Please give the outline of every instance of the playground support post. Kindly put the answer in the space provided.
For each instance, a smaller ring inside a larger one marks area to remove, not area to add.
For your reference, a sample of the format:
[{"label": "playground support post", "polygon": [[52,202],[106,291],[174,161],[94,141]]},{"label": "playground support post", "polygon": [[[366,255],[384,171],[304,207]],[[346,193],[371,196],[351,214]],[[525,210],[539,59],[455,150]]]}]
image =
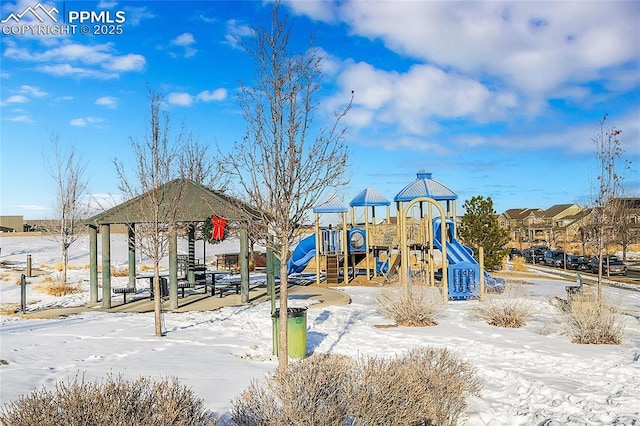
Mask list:
[{"label": "playground support post", "polygon": [[26,313],[26,279],[25,274],[21,274],[21,279],[20,283],[21,287],[21,311],[23,314]]},{"label": "playground support post", "polygon": [[482,303],[485,299],[485,293],[486,291],[484,275],[484,250],[482,246],[481,247],[480,245],[479,250],[480,280],[480,290],[479,297]]},{"label": "playground support post", "polygon": [[[400,217],[398,221],[400,228],[401,265],[400,272],[401,282],[409,284],[408,277],[409,260],[408,245],[406,227],[406,215],[415,204],[425,202],[436,206],[441,217],[441,223],[445,224],[446,216],[443,208],[437,201],[429,197],[417,197],[404,206],[401,202],[399,207]],[[440,226],[442,246],[442,269],[441,290],[444,304],[448,304],[448,273],[447,250],[446,243],[447,239],[445,226]]]}]

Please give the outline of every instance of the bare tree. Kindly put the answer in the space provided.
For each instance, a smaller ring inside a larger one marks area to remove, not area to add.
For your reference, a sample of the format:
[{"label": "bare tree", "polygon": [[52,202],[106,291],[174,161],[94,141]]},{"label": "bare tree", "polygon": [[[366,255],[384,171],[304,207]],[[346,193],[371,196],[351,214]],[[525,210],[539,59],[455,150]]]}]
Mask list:
[{"label": "bare tree", "polygon": [[177,218],[181,208],[182,189],[180,184],[173,185],[169,191],[165,185],[179,177],[179,151],[184,137],[182,128],[174,140],[170,140],[169,116],[161,111],[162,97],[149,88],[150,120],[146,135],[142,142],[132,140],[132,146],[136,160],[135,177],[129,177],[122,163],[114,160],[115,167],[120,181],[119,188],[128,200],[137,198],[136,211],[132,214],[138,222],[135,231],[139,249],[152,261],[154,276],[153,281],[155,324],[155,336],[163,336],[162,323],[162,295],[160,281],[160,261],[168,252],[169,239],[178,231]]},{"label": "bare tree", "polygon": [[343,184],[341,178],[346,166],[348,151],[344,140],[345,128],[339,128],[340,121],[351,107],[351,100],[343,110],[335,115],[329,128],[317,129],[314,125],[314,117],[319,105],[315,99],[320,86],[322,59],[317,50],[311,48],[299,54],[289,53],[290,24],[287,17],[280,18],[278,1],[272,10],[270,27],[254,28],[253,38],[242,44],[247,53],[256,61],[255,85],[241,87],[240,102],[247,128],[243,141],[235,144],[233,152],[227,159],[227,165],[241,188],[247,193],[250,203],[262,213],[261,222],[266,224],[272,239],[272,247],[280,260],[280,305],[279,366],[283,371],[287,366],[287,299],[288,295],[287,262],[297,227],[306,220],[308,212],[327,188]]},{"label": "bare tree", "polygon": [[618,220],[616,208],[614,201],[622,191],[622,178],[620,172],[620,160],[623,152],[619,138],[622,131],[613,127],[605,128],[607,115],[604,115],[600,122],[600,129],[593,141],[596,146],[596,157],[598,161],[598,192],[594,202],[593,218],[594,232],[594,242],[598,258],[598,270],[597,291],[598,301],[602,294],[603,257],[608,256],[607,249],[609,245],[616,242],[615,224]]},{"label": "bare tree", "polygon": [[50,137],[54,163],[50,165],[51,174],[56,184],[56,204],[54,210],[55,218],[48,223],[47,231],[52,238],[60,244],[61,250],[62,276],[60,280],[62,284],[67,284],[68,262],[68,249],[83,233],[86,228],[83,222],[88,216],[88,204],[82,202],[82,197],[86,195],[87,181],[84,176],[86,168],[86,163],[78,157],[74,148],[65,153],[59,145],[59,135],[53,133]]}]

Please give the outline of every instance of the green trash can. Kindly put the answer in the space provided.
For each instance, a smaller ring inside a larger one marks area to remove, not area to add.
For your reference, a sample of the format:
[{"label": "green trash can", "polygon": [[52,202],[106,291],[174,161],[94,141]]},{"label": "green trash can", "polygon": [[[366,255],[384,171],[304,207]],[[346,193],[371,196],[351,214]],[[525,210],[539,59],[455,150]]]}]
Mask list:
[{"label": "green trash can", "polygon": [[[288,356],[292,358],[302,359],[306,357],[307,327],[307,308],[287,308],[287,342]],[[279,351],[280,314],[280,310],[277,308],[272,316],[273,350],[273,354],[277,356]]]}]

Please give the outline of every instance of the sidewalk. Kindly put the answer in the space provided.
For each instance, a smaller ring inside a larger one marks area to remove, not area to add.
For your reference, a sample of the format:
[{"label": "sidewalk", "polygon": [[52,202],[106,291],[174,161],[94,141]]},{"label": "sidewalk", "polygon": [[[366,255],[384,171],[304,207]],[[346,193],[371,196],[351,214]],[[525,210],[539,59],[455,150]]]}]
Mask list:
[{"label": "sidewalk", "polygon": [[[154,301],[140,295],[136,297],[129,295],[127,304],[122,304],[122,296],[112,297],[112,307],[104,311],[101,303],[84,305],[75,307],[45,309],[16,315],[30,319],[52,319],[87,312],[103,311],[113,313],[123,312],[132,313],[136,312],[143,313],[154,311]],[[217,295],[213,296],[199,292],[193,292],[183,298],[178,297],[178,308],[173,310],[169,309],[169,301],[163,302],[165,312],[172,312],[181,313],[193,311],[210,311],[229,306],[245,306],[240,300],[240,295],[229,294],[222,298]],[[288,288],[289,297],[293,299],[307,299],[317,301],[309,305],[309,309],[315,309],[333,305],[343,305],[351,303],[350,297],[340,290],[312,285],[308,286],[293,285]],[[270,301],[264,287],[251,289],[249,294],[250,304],[255,304]]]}]

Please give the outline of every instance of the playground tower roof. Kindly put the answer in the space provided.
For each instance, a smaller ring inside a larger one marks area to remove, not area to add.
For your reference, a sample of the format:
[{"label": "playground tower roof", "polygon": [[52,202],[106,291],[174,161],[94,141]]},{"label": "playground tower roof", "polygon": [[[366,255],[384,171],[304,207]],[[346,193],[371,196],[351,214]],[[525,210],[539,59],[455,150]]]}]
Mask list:
[{"label": "playground tower roof", "polygon": [[455,200],[459,197],[446,186],[432,178],[432,173],[422,168],[417,174],[417,179],[408,185],[397,194],[394,198],[394,202],[407,202],[419,197],[428,197],[438,201]]},{"label": "playground tower roof", "polygon": [[348,205],[352,207],[371,206],[388,206],[392,203],[379,192],[375,189],[370,187],[364,190],[354,197]]},{"label": "playground tower roof", "polygon": [[313,208],[313,213],[343,213],[349,211],[341,202],[335,194],[333,194],[328,196],[325,200],[318,205]]}]

